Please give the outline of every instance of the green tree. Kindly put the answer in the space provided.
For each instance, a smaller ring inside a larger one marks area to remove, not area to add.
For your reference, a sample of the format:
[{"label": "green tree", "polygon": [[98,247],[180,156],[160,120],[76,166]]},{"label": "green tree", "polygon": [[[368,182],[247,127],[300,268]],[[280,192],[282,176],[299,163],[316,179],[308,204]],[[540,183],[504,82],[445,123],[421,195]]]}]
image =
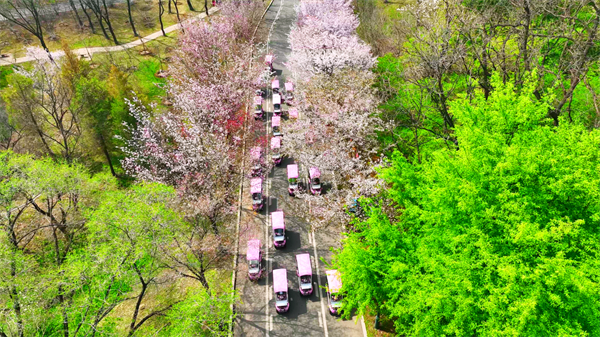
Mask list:
[{"label": "green tree", "polygon": [[[97,289],[105,289],[94,294],[99,297],[88,298],[88,305],[95,309],[100,318],[89,330],[94,330],[116,305],[125,300],[132,300],[134,304],[131,312],[127,312],[129,323],[128,336],[132,335],[152,317],[165,315],[173,306],[180,301],[174,280],[175,276],[168,273],[162,273],[165,269],[160,260],[160,247],[168,244],[171,239],[164,227],[170,229],[183,222],[171,206],[176,193],[172,188],[159,184],[143,184],[134,186],[128,191],[115,191],[105,195],[104,201],[93,213],[88,224],[88,239],[90,244],[80,258],[87,261],[87,265],[92,266],[91,275],[99,275],[100,279],[95,280]],[[166,295],[154,297],[152,304],[145,302],[151,289],[161,284],[170,284],[170,291]],[[130,285],[134,294],[125,294]]]},{"label": "green tree", "polygon": [[172,311],[168,314],[168,318],[171,323],[164,331],[164,336],[228,336],[228,323],[230,319],[231,311],[231,304],[238,300],[238,297],[227,292],[222,293],[218,295],[212,294],[204,289],[198,289],[191,294],[183,301],[175,305]]},{"label": "green tree", "polygon": [[87,219],[86,209],[95,208],[104,192],[114,188],[114,181],[104,175],[90,176],[80,165],[59,163],[50,159],[37,160],[29,156],[5,152],[0,157],[0,203],[2,214],[0,245],[0,277],[3,286],[0,292],[0,302],[10,308],[0,319],[0,330],[11,336],[34,335],[42,331],[70,335],[77,324],[72,318],[79,308],[74,305],[74,285],[79,281],[69,273],[70,266],[69,259],[72,254],[85,246],[85,226]]},{"label": "green tree", "polygon": [[397,333],[401,335],[504,335],[524,336],[600,334],[600,259],[600,232],[596,229],[600,216],[600,132],[567,122],[554,128],[546,118],[552,97],[540,102],[534,95],[536,79],[528,78],[519,92],[509,83],[504,84],[497,74],[490,80],[494,88],[487,100],[481,91],[470,99],[462,98],[450,103],[450,111],[457,122],[455,133],[460,149],[439,149],[425,157],[420,163],[412,162],[397,153],[380,174],[390,187],[380,198],[372,200],[366,210],[370,217],[356,226],[357,230],[345,237],[343,249],[336,254],[334,264],[342,273],[344,288],[347,293],[345,308],[346,316],[353,307],[363,313],[367,306],[380,310],[394,319]]}]

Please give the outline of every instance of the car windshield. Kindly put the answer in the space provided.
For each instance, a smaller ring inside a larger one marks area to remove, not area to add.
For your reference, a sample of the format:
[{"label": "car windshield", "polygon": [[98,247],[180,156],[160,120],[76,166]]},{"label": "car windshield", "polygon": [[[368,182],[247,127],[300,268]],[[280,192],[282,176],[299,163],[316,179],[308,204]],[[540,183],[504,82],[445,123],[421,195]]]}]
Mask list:
[{"label": "car windshield", "polygon": [[283,236],[284,232],[284,230],[280,228],[278,229],[276,229],[274,230],[275,236]]},{"label": "car windshield", "polygon": [[261,106],[259,105],[255,105],[255,109],[258,110],[262,109],[261,108]]},{"label": "car windshield", "polygon": [[259,193],[253,193],[252,196],[253,200],[257,201],[260,200],[261,200],[261,194]]},{"label": "car windshield", "polygon": [[251,260],[250,259],[249,264],[250,269],[255,269],[259,267],[259,261],[257,260]]},{"label": "car windshield", "polygon": [[319,185],[320,183],[320,179],[318,178],[313,178],[312,180],[312,184],[315,185]]},{"label": "car windshield", "polygon": [[296,184],[297,180],[296,178],[290,178],[289,181],[290,184]]},{"label": "car windshield", "polygon": [[331,296],[331,301],[334,302],[341,302],[343,296],[337,293],[332,293]]},{"label": "car windshield", "polygon": [[287,298],[287,293],[285,292],[278,292],[276,293],[277,299],[278,300],[286,300]]},{"label": "car windshield", "polygon": [[277,126],[273,126],[273,133],[278,133],[279,131],[279,127]]},{"label": "car windshield", "polygon": [[274,104],[274,109],[276,110],[280,110],[281,106],[280,104]]},{"label": "car windshield", "polygon": [[306,276],[301,276],[301,283],[311,283],[311,276],[309,275],[304,275]]}]

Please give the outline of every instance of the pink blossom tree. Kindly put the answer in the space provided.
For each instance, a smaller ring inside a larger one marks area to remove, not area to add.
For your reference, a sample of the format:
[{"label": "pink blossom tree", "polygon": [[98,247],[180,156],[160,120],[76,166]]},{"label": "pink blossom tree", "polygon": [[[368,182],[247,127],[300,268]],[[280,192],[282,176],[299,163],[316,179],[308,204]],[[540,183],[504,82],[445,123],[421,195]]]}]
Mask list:
[{"label": "pink blossom tree", "polygon": [[373,166],[379,164],[379,158],[376,153],[375,132],[381,124],[380,120],[372,116],[378,104],[370,88],[374,78],[370,72],[354,71],[349,70],[332,75],[315,75],[310,81],[298,86],[297,97],[299,104],[300,116],[298,120],[288,120],[285,126],[286,133],[282,151],[307,169],[312,166],[320,167],[322,174],[322,180],[328,187],[322,196],[313,196],[309,193],[297,193],[298,197],[306,200],[296,212],[313,214],[313,227],[318,228],[334,223],[339,224],[342,219],[350,220],[344,209],[355,198],[376,193],[379,180],[375,176]]},{"label": "pink blossom tree", "polygon": [[331,224],[348,223],[350,217],[345,210],[355,197],[375,194],[379,183],[373,167],[381,162],[376,152],[375,133],[382,121],[374,117],[378,103],[373,91],[374,74],[369,70],[375,65],[375,58],[371,55],[370,47],[360,40],[355,32],[359,22],[348,1],[334,0],[325,2],[302,1],[297,8],[298,20],[290,34],[289,39],[292,51],[288,63],[297,84],[296,98],[300,116],[299,120],[291,119],[285,125],[286,135],[283,144],[283,152],[307,169],[312,166],[319,167],[322,173],[321,181],[327,186],[324,194],[315,196],[306,191],[295,194],[306,203],[294,203],[295,212],[310,214],[313,228],[321,228]]},{"label": "pink blossom tree", "polygon": [[252,54],[252,41],[247,39],[240,28],[249,25],[247,16],[242,12],[245,7],[240,7],[238,14],[214,18],[209,22],[196,21],[186,24],[175,59],[169,70],[171,77],[168,84],[168,90],[172,98],[174,107],[165,113],[152,106],[153,112],[136,101],[130,103],[132,112],[137,124],[128,128],[131,135],[123,149],[127,157],[123,160],[123,166],[129,174],[139,179],[160,182],[174,186],[189,203],[191,214],[199,214],[208,219],[215,233],[232,213],[237,202],[235,191],[240,178],[241,145],[243,138],[248,136],[243,127],[247,117],[246,105],[254,90],[254,83],[263,69]]},{"label": "pink blossom tree", "polygon": [[359,39],[355,32],[359,22],[357,17],[353,12],[349,2],[336,0],[335,1],[313,2],[301,2],[296,9],[298,16],[298,21],[292,28],[289,36],[289,40],[292,51],[289,57],[288,66],[298,77],[309,77],[314,74],[324,73],[331,75],[337,70],[346,68],[366,70],[371,69],[375,63],[375,59],[371,54],[370,47]]}]

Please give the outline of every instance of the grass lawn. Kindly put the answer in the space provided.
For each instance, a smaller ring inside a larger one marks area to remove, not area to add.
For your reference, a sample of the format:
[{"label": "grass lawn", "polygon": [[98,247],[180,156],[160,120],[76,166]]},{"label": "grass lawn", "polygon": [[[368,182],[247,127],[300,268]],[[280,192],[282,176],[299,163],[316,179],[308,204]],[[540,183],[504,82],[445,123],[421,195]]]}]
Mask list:
[{"label": "grass lawn", "polygon": [[376,0],[377,5],[382,9],[384,14],[391,20],[396,20],[401,18],[400,11],[396,10],[414,2],[415,1],[409,0],[389,0],[387,4],[380,0]]},{"label": "grass lawn", "polygon": [[[86,16],[81,11],[80,16],[86,26],[83,30],[79,29],[75,16],[72,12],[61,13],[61,14],[54,24],[54,30],[45,29],[45,39],[51,51],[61,49],[64,42],[72,49],[88,47],[107,46],[114,45],[113,41],[105,38],[98,23],[93,19],[93,23],[97,34],[93,34],[88,26]],[[145,36],[160,30],[160,26],[158,18],[158,0],[138,0],[132,6],[132,15],[138,35]],[[0,27],[1,53],[9,53],[17,57],[25,56],[25,47],[29,45],[39,46],[38,40],[31,35],[14,27],[10,28],[4,22]],[[116,4],[109,9],[112,25],[120,45],[138,39],[133,33],[129,20],[125,3]],[[197,12],[190,12],[186,1],[177,1],[181,20],[203,13],[204,1],[200,0],[191,0]],[[165,13],[162,18],[165,28],[178,22],[174,6],[172,8],[172,14],[168,14],[167,0],[164,0]],[[207,3],[211,8],[212,0]]]}]

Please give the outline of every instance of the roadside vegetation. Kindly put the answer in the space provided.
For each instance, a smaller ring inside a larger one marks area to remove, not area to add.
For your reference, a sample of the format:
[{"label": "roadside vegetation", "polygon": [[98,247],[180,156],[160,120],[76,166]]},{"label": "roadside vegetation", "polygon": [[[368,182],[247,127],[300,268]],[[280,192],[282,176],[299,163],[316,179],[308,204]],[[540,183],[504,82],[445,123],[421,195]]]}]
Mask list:
[{"label": "roadside vegetation", "polygon": [[363,212],[352,220],[351,227],[332,264],[341,271],[346,295],[345,312],[372,313],[367,324],[374,325],[373,316],[378,313],[383,322],[393,321],[393,328],[380,326],[397,335],[515,335],[600,334],[598,291],[598,232],[594,229],[599,210],[598,159],[598,59],[600,10],[595,1],[456,1],[452,0],[405,2],[358,0],[354,4],[361,20],[358,33],[380,57],[374,71],[377,92],[381,100],[378,116],[387,127],[376,135],[384,160],[377,170],[384,187],[376,197],[364,197],[359,201]]},{"label": "roadside vegetation", "polygon": [[[71,53],[67,44],[62,45],[64,55],[52,59],[43,48],[27,48],[34,61],[18,66],[0,68],[1,117],[0,194],[2,214],[0,237],[0,304],[4,309],[0,315],[0,335],[7,336],[149,336],[227,336],[233,314],[230,307],[239,300],[231,288],[232,247],[235,239],[234,193],[239,183],[239,137],[244,137],[240,114],[257,74],[247,67],[255,62],[251,57],[253,30],[264,7],[259,1],[244,6],[222,5],[225,16],[212,18],[211,23],[198,20],[187,24],[185,32],[122,52],[95,54],[91,60]],[[160,164],[169,165],[183,153],[199,149],[183,142],[187,135],[195,133],[204,141],[212,134],[215,146],[226,140],[227,151],[205,150],[213,156],[178,170],[170,170]],[[210,104],[190,106],[188,100],[202,101],[206,92],[220,92],[231,100],[225,104]],[[234,58],[219,67],[207,60],[217,54]],[[222,85],[232,91],[215,90],[209,76],[220,76]],[[194,54],[197,40],[215,48],[200,48],[208,54]],[[216,166],[206,167],[207,163],[221,166],[228,176],[211,175]],[[213,133],[215,125],[228,125],[221,133]],[[157,137],[158,143],[152,143],[149,134]]]}]

